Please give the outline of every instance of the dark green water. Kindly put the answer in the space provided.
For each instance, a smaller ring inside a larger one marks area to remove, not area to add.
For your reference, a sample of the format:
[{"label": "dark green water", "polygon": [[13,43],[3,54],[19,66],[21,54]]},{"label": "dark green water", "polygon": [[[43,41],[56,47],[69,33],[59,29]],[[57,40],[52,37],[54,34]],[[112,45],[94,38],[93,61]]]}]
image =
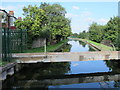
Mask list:
[{"label": "dark green water", "polygon": [[[40,90],[44,88],[50,89],[57,88],[55,89],[62,88],[101,88],[102,90],[107,88],[120,89],[120,61],[118,60],[105,61],[101,60],[97,60],[95,61],[85,61],[69,62],[45,63],[29,64],[25,64],[24,65],[25,67],[17,73],[12,76],[9,76],[3,83],[3,89],[12,90],[18,90],[16,89],[23,90]],[[69,41],[64,47],[57,51],[62,52],[60,51],[69,52],[79,52],[90,51],[94,51],[90,46],[82,42],[76,41]],[[19,65],[23,65],[23,64],[19,64]]]}]

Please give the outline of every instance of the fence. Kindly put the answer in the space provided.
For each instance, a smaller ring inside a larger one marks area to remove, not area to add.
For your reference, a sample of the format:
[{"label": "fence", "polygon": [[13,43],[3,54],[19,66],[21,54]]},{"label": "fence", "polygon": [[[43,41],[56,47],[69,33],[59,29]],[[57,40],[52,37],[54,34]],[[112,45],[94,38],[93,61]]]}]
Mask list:
[{"label": "fence", "polygon": [[7,28],[3,28],[5,29],[2,29],[2,60],[6,61],[10,61],[12,57],[12,53],[15,53],[22,52],[27,49],[27,31],[25,30],[11,30]]}]

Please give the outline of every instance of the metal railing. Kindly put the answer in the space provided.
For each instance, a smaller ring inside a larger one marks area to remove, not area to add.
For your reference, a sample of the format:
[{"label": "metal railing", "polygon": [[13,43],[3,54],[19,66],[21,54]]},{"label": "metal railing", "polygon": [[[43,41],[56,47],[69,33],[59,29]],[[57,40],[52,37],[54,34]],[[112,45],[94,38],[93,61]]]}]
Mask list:
[{"label": "metal railing", "polygon": [[27,49],[27,31],[25,30],[11,30],[7,28],[3,28],[2,31],[2,60],[6,61],[10,61],[12,58],[12,53],[15,53],[22,52]]}]

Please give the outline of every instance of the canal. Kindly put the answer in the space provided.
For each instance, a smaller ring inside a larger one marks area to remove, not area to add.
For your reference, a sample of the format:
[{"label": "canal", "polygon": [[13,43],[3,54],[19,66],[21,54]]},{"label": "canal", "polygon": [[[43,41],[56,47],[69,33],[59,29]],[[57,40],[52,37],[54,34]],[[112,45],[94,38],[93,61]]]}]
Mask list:
[{"label": "canal", "polygon": [[[13,90],[20,89],[20,90],[24,89],[24,88],[33,90],[34,89],[36,90],[42,88],[52,89],[55,88],[99,88],[103,89],[108,88],[120,88],[120,61],[118,60],[109,60],[111,61],[103,60],[98,60],[94,61],[80,61],[68,62],[46,63],[28,64],[24,64],[24,67],[18,72],[17,72],[12,76],[8,76],[6,80],[2,82],[3,87],[1,88],[5,89],[9,90],[9,89]],[[73,41],[71,40],[60,49],[55,52],[77,52],[96,51],[90,46],[80,41]],[[20,65],[22,65],[21,63]]]}]

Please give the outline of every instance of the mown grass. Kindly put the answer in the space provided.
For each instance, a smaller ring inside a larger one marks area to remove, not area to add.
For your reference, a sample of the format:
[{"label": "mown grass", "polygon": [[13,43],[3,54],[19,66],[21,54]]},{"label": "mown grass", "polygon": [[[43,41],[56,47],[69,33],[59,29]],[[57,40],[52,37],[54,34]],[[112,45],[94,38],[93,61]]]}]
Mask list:
[{"label": "mown grass", "polygon": [[11,62],[3,61],[5,62],[1,61],[0,62],[0,67],[3,66],[4,66],[9,63]]},{"label": "mown grass", "polygon": [[99,43],[92,41],[91,40],[83,39],[84,40],[97,46],[102,50],[100,51],[113,51],[114,49],[113,48]]},{"label": "mown grass", "polygon": [[[64,40],[63,40],[54,45],[48,45],[46,48],[48,49],[45,51],[49,52],[53,52],[60,48],[60,47],[64,45],[64,43],[68,42],[68,39]],[[39,47],[41,48],[37,48],[29,49],[23,52],[24,53],[35,53],[44,52],[44,47]]]}]

